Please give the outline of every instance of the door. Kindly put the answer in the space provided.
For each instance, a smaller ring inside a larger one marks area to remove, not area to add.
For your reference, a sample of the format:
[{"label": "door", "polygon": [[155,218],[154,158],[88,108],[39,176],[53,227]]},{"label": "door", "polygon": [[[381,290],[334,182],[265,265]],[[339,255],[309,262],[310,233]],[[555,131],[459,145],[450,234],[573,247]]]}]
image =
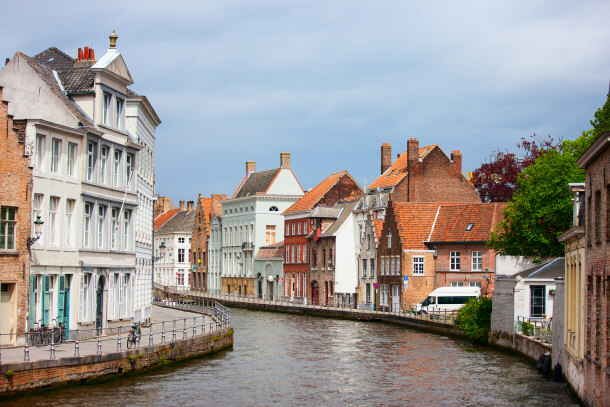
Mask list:
[{"label": "door", "polygon": [[396,285],[392,285],[392,311],[397,313],[400,309],[400,286]]},{"label": "door", "polygon": [[5,345],[12,343],[12,339],[11,335],[6,335],[12,332],[11,325],[12,325],[11,310],[11,300],[12,284],[8,284],[2,283],[0,286],[0,333],[2,334],[0,337],[0,344]]},{"label": "door", "polygon": [[317,282],[313,282],[315,283],[312,283],[312,287],[311,291],[312,295],[312,304],[317,305],[319,305],[319,286]]},{"label": "door", "polygon": [[262,278],[259,272],[258,283],[258,298],[262,298]]},{"label": "door", "polygon": [[96,296],[96,329],[101,329],[103,326],[103,298],[104,286],[105,280],[103,276],[100,276],[98,282]]},{"label": "door", "polygon": [[63,323],[66,331],[66,333],[69,329],[69,294],[70,290],[69,286],[70,282],[70,275],[60,275],[58,283],[58,322]]},{"label": "door", "polygon": [[42,324],[49,326],[49,315],[51,298],[50,293],[50,284],[51,286],[50,276],[44,275],[42,278],[43,287],[42,288],[43,292],[42,299]]}]

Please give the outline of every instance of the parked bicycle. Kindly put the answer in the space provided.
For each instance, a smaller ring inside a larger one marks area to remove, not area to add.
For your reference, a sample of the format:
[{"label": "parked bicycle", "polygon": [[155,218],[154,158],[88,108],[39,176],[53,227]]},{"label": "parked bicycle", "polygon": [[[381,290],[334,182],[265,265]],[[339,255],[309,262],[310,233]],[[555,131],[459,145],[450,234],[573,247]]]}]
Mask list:
[{"label": "parked bicycle", "polygon": [[138,323],[134,323],[131,328],[127,339],[127,348],[130,349],[133,347],[136,348],[138,343],[139,345],[141,338],[141,331],[140,324]]},{"label": "parked bicycle", "polygon": [[29,338],[32,345],[37,346],[43,346],[48,344],[48,327],[40,320],[35,323],[35,328],[29,332]]},{"label": "parked bicycle", "polygon": [[65,325],[61,322],[56,319],[58,318],[56,318],[52,320],[55,321],[55,325],[52,329],[52,333],[49,333],[48,343],[51,343],[50,339],[51,341],[50,335],[54,336],[53,337],[54,344],[58,344],[63,343],[65,342],[66,336]]}]

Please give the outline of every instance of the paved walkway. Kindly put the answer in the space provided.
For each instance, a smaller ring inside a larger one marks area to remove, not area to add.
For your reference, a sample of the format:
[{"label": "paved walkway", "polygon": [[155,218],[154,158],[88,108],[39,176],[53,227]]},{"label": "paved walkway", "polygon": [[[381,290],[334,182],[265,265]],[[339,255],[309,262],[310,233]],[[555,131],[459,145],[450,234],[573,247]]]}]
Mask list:
[{"label": "paved walkway", "polygon": [[[184,325],[186,317],[186,338],[193,337],[193,324],[196,323],[196,335],[202,335],[202,322],[205,326],[205,333],[210,332],[211,317],[203,314],[156,306],[153,306],[152,328],[153,332],[153,344],[158,344],[162,342],[162,322],[165,321],[165,343],[172,342],[174,319],[176,323],[176,340],[184,339]],[[13,363],[19,363],[24,361],[24,345],[10,348],[1,348],[0,355],[2,364]],[[98,338],[79,340],[79,356],[94,355],[98,353]],[[51,359],[50,345],[44,346],[29,346],[29,353],[30,361],[46,360]],[[101,350],[103,354],[118,352],[118,335],[101,336]],[[75,356],[75,340],[55,346],[55,359]],[[142,327],[141,346],[148,346],[150,338],[150,327]],[[121,350],[127,350],[128,327],[123,327],[121,334]],[[214,331],[216,324],[211,324]]]}]

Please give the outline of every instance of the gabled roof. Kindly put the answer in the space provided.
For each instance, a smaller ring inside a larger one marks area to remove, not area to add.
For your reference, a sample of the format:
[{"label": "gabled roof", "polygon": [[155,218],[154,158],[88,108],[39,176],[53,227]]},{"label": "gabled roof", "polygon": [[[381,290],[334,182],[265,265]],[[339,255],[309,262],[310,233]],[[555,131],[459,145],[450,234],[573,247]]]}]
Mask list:
[{"label": "gabled roof", "polygon": [[243,179],[240,185],[233,195],[231,199],[246,197],[266,192],[271,185],[282,168],[277,168],[275,169],[251,173]]},{"label": "gabled roof", "polygon": [[154,227],[155,231],[156,231],[169,220],[180,210],[178,209],[170,209],[170,210],[159,215],[154,219]]},{"label": "gabled roof", "polygon": [[497,224],[502,218],[502,213],[507,204],[499,202],[495,203],[463,204],[441,204],[439,214],[434,229],[430,235],[430,242],[486,242]]},{"label": "gabled roof", "polygon": [[308,192],[300,199],[283,212],[284,214],[310,210],[325,196],[328,191],[340,181],[342,177],[347,176],[351,178],[348,172],[345,170],[330,175],[319,184]]},{"label": "gabled roof", "polygon": [[195,215],[196,211],[183,211],[178,210],[178,212],[166,222],[157,230],[156,229],[156,234],[181,233],[188,234],[192,234],[195,219]]},{"label": "gabled roof", "polygon": [[356,205],[358,201],[350,201],[352,202],[338,203],[333,207],[340,210],[339,216],[336,221],[331,224],[319,237],[328,237],[335,236],[338,231],[352,213],[353,209]]},{"label": "gabled roof", "polygon": [[[428,249],[424,242],[428,237],[433,226],[439,206],[439,203],[423,203],[401,202],[392,202],[396,221],[403,249],[420,250],[424,250]],[[381,235],[381,231],[379,231],[378,239]]]},{"label": "gabled roof", "polygon": [[[212,211],[212,203],[210,198],[201,198],[203,207],[203,210],[205,214],[206,219],[206,223],[209,225],[211,219]],[[209,231],[208,229],[208,233],[209,235]]]},{"label": "gabled roof", "polygon": [[284,246],[283,241],[281,241],[274,244],[264,246],[260,247],[254,259],[272,259],[283,260],[283,250]]},{"label": "gabled roof", "polygon": [[565,276],[565,257],[557,257],[546,263],[538,265],[520,272],[515,275],[525,279],[535,278],[542,279],[551,279]]},{"label": "gabled roof", "polygon": [[73,68],[75,60],[57,48],[53,46],[38,54],[33,57],[34,60],[47,66],[51,69],[56,71],[65,69],[69,69]]},{"label": "gabled roof", "polygon": [[[387,187],[396,186],[407,174],[407,159],[408,155],[406,149],[405,152],[398,157],[394,163],[367,188],[370,189],[374,189],[380,187]],[[419,159],[422,160],[438,145],[434,144],[426,147],[419,148]]]}]

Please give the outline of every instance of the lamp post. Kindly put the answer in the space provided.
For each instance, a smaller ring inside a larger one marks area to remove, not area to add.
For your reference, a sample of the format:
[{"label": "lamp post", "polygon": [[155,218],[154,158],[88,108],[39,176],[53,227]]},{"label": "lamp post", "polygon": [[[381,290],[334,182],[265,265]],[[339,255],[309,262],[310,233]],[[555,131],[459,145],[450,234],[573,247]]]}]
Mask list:
[{"label": "lamp post", "polygon": [[32,246],[36,241],[38,241],[42,233],[42,227],[44,223],[41,219],[41,217],[37,215],[37,219],[34,221],[35,237],[28,237],[27,240],[27,244],[28,248]]}]

